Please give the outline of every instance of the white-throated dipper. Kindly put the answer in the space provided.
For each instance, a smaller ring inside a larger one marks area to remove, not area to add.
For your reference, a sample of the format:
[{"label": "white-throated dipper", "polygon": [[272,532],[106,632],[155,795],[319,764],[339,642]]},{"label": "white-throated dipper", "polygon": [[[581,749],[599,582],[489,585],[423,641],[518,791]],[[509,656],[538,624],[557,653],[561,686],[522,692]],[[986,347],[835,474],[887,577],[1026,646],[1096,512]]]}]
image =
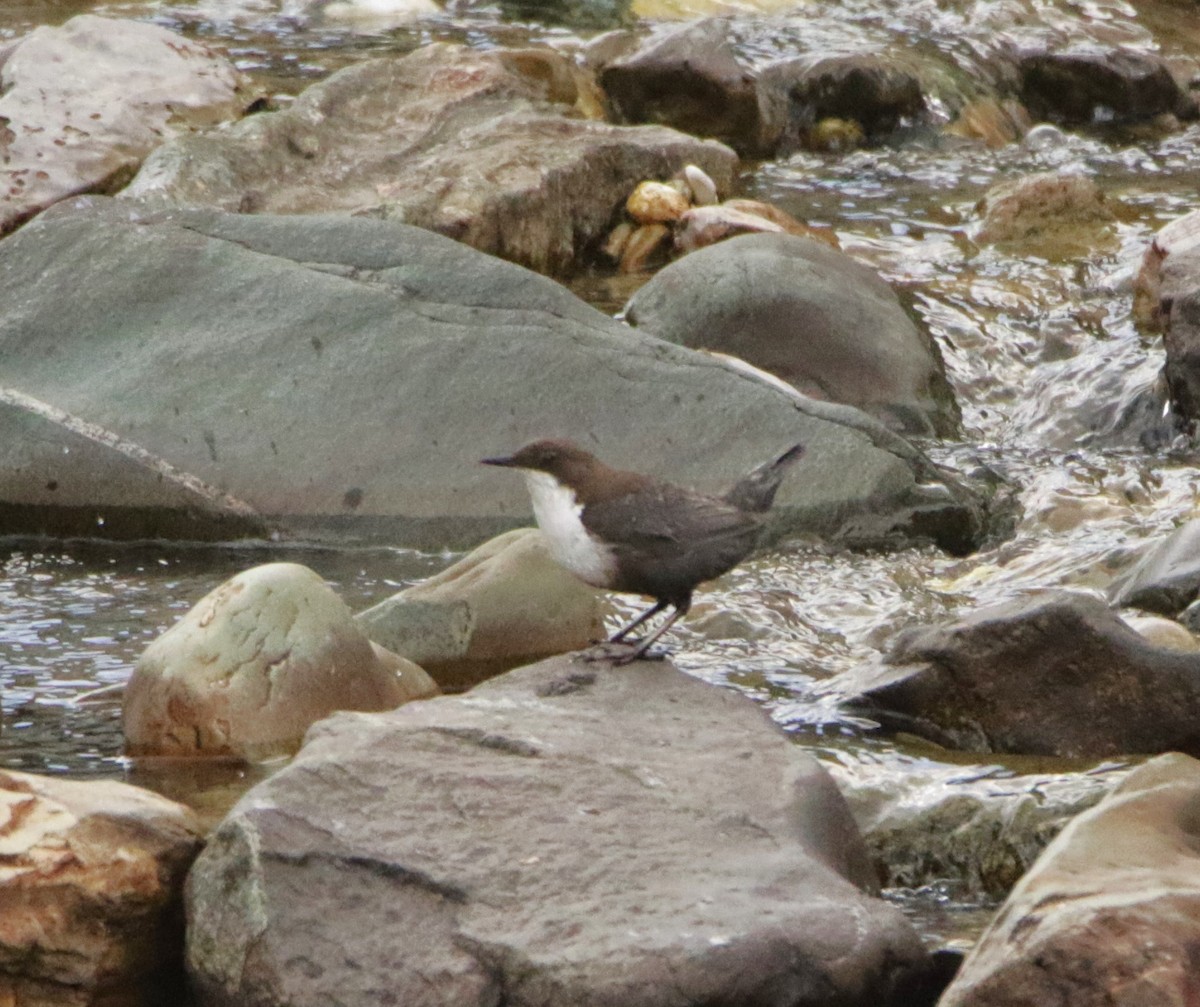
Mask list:
[{"label": "white-throated dipper", "polygon": [[689,609],[695,587],[730,570],[752,551],[786,470],[805,453],[801,443],[747,474],[723,496],[710,496],[631,471],[615,470],[569,440],[549,439],[528,444],[511,456],[482,459],[484,464],[523,469],[538,524],[548,540],[553,556],[564,567],[593,587],[652,596],[656,603],[609,639],[609,643],[622,643],[631,631],[671,605],[674,610],[663,625],[613,662],[623,664],[641,657]]}]

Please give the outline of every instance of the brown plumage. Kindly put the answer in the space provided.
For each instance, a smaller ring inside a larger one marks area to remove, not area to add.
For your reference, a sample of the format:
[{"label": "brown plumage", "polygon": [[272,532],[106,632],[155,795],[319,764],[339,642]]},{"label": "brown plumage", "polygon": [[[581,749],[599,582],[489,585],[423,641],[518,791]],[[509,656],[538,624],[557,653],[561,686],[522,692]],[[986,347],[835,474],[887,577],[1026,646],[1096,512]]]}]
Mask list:
[{"label": "brown plumage", "polygon": [[656,604],[612,637],[609,643],[623,642],[630,632],[667,607],[675,609],[662,626],[616,663],[637,659],[689,609],[695,587],[726,572],[752,552],[776,492],[787,469],[803,455],[803,446],[798,444],[773,461],[757,467],[721,497],[708,495],[634,472],[611,468],[570,440],[540,440],[524,447],[511,456],[484,459],[485,464],[524,469],[538,521],[558,562],[593,586],[654,597]]}]

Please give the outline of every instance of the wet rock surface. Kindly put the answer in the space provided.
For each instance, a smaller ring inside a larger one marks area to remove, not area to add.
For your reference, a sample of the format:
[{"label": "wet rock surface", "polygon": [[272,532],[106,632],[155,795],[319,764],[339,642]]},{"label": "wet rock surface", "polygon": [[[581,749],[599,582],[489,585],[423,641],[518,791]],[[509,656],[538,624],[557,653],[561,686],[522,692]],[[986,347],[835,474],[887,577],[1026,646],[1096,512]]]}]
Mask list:
[{"label": "wet rock surface", "polygon": [[276,563],[248,569],[215,589],[145,650],[132,674],[124,696],[123,721],[129,754],[197,757],[227,756],[262,759],[295,752],[311,724],[337,710],[383,710],[437,694],[437,686],[419,666],[378,650],[356,626],[347,607],[315,573],[298,564]]},{"label": "wet rock surface", "polygon": [[893,726],[966,751],[1054,755],[1075,758],[1170,751],[1200,752],[1197,711],[1200,700],[1200,656],[1151,645],[1100,602],[1086,595],[1061,592],[979,611],[946,626],[902,632],[881,662],[833,678],[827,688],[852,700],[853,708]]},{"label": "wet rock surface", "polygon": [[1158,1004],[1182,1007],[1195,999],[1194,949],[1200,937],[1200,888],[1197,884],[1197,848],[1200,843],[1195,810],[1200,800],[1200,763],[1184,755],[1164,755],[1136,769],[1107,799],[1069,824],[1016,887],[940,1002],[941,1007],[991,1007],[995,1005],[1064,1003],[1079,1005],[1119,1003]]},{"label": "wet rock surface", "polygon": [[58,27],[42,26],[14,44],[0,60],[0,235],[58,200],[82,192],[114,192],[127,183],[151,150],[173,135],[237,118],[253,100],[251,85],[224,56],[202,44],[155,25],[81,14]]},{"label": "wet rock surface", "polygon": [[396,220],[429,229],[548,274],[570,270],[583,250],[603,237],[614,211],[641,179],[668,177],[693,162],[728,190],[737,159],[730,149],[661,127],[623,128],[577,115],[574,106],[588,94],[566,60],[554,53],[488,53],[436,43],[401,58],[369,60],[348,68],[309,88],[285,110],[257,115],[230,129],[165,144],[156,151],[121,196],[151,206],[197,206],[252,213],[312,213],[336,211]]},{"label": "wet rock surface", "polygon": [[[642,335],[593,309],[554,282],[419,228],[334,215],[307,217],[189,212],[147,216],[115,201],[93,200],[89,206],[56,208],[0,244],[0,296],[22,291],[0,321],[0,346],[8,377],[21,391],[100,426],[132,433],[142,448],[207,483],[219,484],[287,532],[342,541],[354,538],[427,546],[462,545],[528,521],[529,501],[522,483],[478,464],[480,458],[550,434],[575,437],[612,464],[652,470],[673,481],[717,490],[797,440],[807,443],[806,477],[786,482],[773,513],[776,529],[882,537],[917,520],[957,527],[975,508],[926,487],[910,446],[881,437],[863,413],[795,397],[710,357]],[[66,300],[55,293],[68,282],[75,295]],[[98,356],[115,365],[96,370]],[[43,352],[53,334],[55,353]]]},{"label": "wet rock surface", "polygon": [[340,715],[317,727],[295,763],[249,793],[218,829],[189,879],[188,961],[204,1003],[225,1003],[251,994],[257,1003],[318,1004],[330,996],[375,1004],[384,989],[410,1004],[508,1004],[728,1002],[789,1005],[885,1003],[894,985],[921,972],[927,955],[899,912],[867,893],[874,885],[863,847],[837,788],[815,762],[785,739],[750,702],[652,661],[621,668],[557,658],[510,673],[466,693],[379,715]]},{"label": "wet rock surface", "polygon": [[788,235],[739,236],[684,258],[659,272],[625,306],[624,317],[640,331],[684,345],[732,354],[783,379],[807,395],[855,405],[907,433],[953,435],[959,415],[936,345],[917,329],[888,285],[875,272],[819,241]]},{"label": "wet rock surface", "polygon": [[182,998],[183,878],[202,843],[199,825],[189,809],[144,790],[111,781],[73,781],[0,770],[0,978],[0,995],[13,1004],[159,1004],[164,996]]},{"label": "wet rock surface", "polygon": [[604,616],[609,607],[603,594],[585,584],[552,560],[546,540],[538,529],[515,529],[483,544],[442,572],[359,613],[354,619],[362,631],[376,643],[413,661],[435,676],[442,688],[470,684],[492,674],[541,657],[583,648],[605,636]]},{"label": "wet rock surface", "polygon": [[1111,586],[1110,595],[1115,605],[1132,606],[1173,617],[1177,616],[1195,601],[1200,590],[1200,519],[1187,522],[1149,549],[1139,562]]}]

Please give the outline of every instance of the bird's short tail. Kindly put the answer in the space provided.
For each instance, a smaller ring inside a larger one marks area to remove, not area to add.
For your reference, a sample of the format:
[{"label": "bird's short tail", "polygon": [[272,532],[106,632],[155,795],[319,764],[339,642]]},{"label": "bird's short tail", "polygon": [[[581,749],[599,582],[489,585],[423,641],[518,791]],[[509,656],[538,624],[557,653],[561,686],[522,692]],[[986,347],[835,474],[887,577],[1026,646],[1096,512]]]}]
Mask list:
[{"label": "bird's short tail", "polygon": [[744,511],[752,513],[765,513],[772,506],[776,493],[788,468],[805,454],[804,444],[797,444],[776,459],[758,466],[736,483],[725,495],[724,500]]}]

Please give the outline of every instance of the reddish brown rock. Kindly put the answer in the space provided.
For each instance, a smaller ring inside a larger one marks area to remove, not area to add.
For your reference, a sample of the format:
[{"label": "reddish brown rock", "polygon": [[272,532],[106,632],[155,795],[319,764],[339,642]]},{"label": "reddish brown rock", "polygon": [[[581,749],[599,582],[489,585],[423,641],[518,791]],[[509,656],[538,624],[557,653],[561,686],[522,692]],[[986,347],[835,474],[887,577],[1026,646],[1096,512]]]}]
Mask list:
[{"label": "reddish brown rock", "polygon": [[115,192],[133,176],[144,157],[170,136],[238,117],[253,98],[247,81],[228,60],[202,44],[145,22],[78,15],[59,27],[39,27],[16,43],[0,66],[0,235],[56,201],[79,192]]},{"label": "reddish brown rock", "polygon": [[201,845],[200,827],[188,809],[149,792],[113,781],[73,781],[0,771],[0,1003],[81,1007],[117,1005],[136,1007],[183,999],[182,978],[183,926],[182,897],[183,877]]}]

